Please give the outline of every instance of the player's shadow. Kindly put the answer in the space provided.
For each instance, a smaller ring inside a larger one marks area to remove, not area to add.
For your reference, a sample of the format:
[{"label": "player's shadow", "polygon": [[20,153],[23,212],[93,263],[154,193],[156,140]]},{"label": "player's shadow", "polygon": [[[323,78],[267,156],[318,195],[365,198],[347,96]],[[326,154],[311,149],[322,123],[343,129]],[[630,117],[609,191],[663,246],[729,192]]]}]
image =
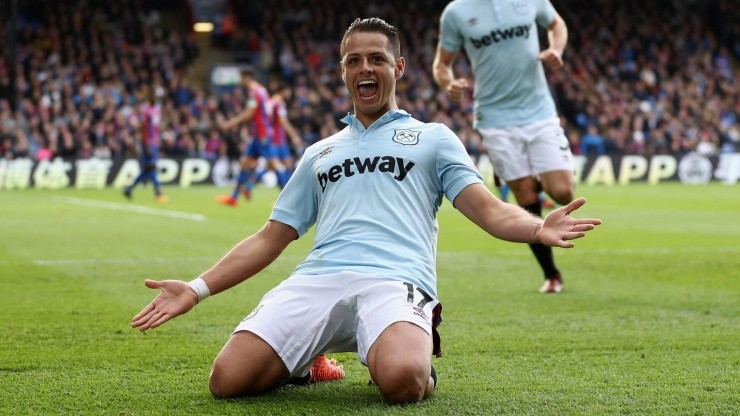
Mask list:
[{"label": "player's shadow", "polygon": [[[253,397],[228,400],[235,402],[242,402],[246,404],[258,404],[271,414],[285,414],[286,409],[290,409],[290,413],[305,415],[316,414],[340,414],[373,412],[376,410],[380,413],[385,413],[392,404],[384,399],[376,386],[368,384],[368,381],[344,380],[314,384],[306,386],[285,386],[267,394]],[[433,401],[434,395],[430,399],[414,405],[423,406]]]}]

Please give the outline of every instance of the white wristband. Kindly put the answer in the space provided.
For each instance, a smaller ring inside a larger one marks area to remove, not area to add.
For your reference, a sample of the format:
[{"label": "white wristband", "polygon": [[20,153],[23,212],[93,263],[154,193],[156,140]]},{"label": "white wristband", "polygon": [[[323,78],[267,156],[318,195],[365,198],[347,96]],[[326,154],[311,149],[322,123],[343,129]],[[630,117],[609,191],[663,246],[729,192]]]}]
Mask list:
[{"label": "white wristband", "polygon": [[199,277],[187,283],[196,294],[198,299],[198,303],[199,303],[211,295],[210,291],[207,285],[204,280],[200,277]]}]

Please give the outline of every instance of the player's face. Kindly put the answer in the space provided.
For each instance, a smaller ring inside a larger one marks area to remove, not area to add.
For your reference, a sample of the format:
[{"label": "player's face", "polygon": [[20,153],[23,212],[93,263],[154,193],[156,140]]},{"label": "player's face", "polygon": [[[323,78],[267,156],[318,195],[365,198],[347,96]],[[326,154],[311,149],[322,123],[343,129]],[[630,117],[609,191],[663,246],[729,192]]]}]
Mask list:
[{"label": "player's face", "polygon": [[243,74],[241,77],[241,84],[245,87],[249,87],[252,80],[251,76]]},{"label": "player's face", "polygon": [[342,68],[342,77],[352,98],[355,109],[355,115],[366,127],[390,109],[397,108],[395,100],[395,89],[396,81],[402,76],[405,64],[404,59],[400,57],[396,62],[390,50],[388,39],[385,35],[380,33],[356,32],[347,39],[345,54],[341,62]]},{"label": "player's face", "polygon": [[292,89],[290,88],[285,88],[282,90],[282,94],[281,94],[284,100],[289,101],[292,97]]}]

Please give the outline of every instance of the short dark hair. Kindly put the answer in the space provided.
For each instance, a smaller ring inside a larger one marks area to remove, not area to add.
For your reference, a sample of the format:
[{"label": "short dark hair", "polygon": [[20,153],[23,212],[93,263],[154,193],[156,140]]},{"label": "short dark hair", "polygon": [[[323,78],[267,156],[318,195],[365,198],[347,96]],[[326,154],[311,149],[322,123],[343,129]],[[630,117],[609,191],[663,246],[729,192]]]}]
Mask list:
[{"label": "short dark hair", "polygon": [[292,89],[292,88],[289,84],[284,81],[280,80],[281,81],[275,81],[274,85],[273,86],[273,93],[282,93],[283,91]]},{"label": "short dark hair", "polygon": [[253,79],[255,79],[256,73],[255,69],[251,66],[245,66],[240,69],[240,75],[243,77],[247,76]]},{"label": "short dark hair", "polygon": [[349,37],[356,32],[368,32],[373,33],[375,32],[383,34],[388,38],[391,51],[395,59],[400,59],[400,38],[398,30],[393,26],[389,24],[382,19],[376,17],[363,19],[357,18],[349,27],[346,31],[342,39],[340,46],[340,57],[343,58],[346,52],[346,45]]}]

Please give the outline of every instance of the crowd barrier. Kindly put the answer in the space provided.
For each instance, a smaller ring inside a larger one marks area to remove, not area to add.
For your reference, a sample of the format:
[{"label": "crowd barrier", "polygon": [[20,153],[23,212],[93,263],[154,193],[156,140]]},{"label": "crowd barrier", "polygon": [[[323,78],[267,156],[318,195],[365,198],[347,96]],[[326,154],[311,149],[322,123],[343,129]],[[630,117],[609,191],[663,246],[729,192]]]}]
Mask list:
[{"label": "crowd barrier", "polygon": [[[740,178],[740,153],[730,153],[711,156],[690,153],[685,155],[672,155],[668,154],[649,156],[637,155],[575,156],[575,172],[577,182],[592,185],[618,186],[641,182],[656,185],[665,182],[678,181],[688,185],[721,182],[729,185],[736,184]],[[22,158],[13,160],[0,159],[0,190],[37,188],[41,189],[80,188],[121,188],[129,184],[139,173],[139,162],[135,159],[118,160],[93,158],[87,159],[68,159],[58,158],[48,161],[36,161]],[[220,186],[231,186],[239,167],[236,161],[223,158],[212,160],[200,158],[162,158],[157,164],[161,184],[186,188],[194,185],[209,184]],[[477,164],[482,176],[491,184],[494,170],[487,157],[481,157]]]}]

